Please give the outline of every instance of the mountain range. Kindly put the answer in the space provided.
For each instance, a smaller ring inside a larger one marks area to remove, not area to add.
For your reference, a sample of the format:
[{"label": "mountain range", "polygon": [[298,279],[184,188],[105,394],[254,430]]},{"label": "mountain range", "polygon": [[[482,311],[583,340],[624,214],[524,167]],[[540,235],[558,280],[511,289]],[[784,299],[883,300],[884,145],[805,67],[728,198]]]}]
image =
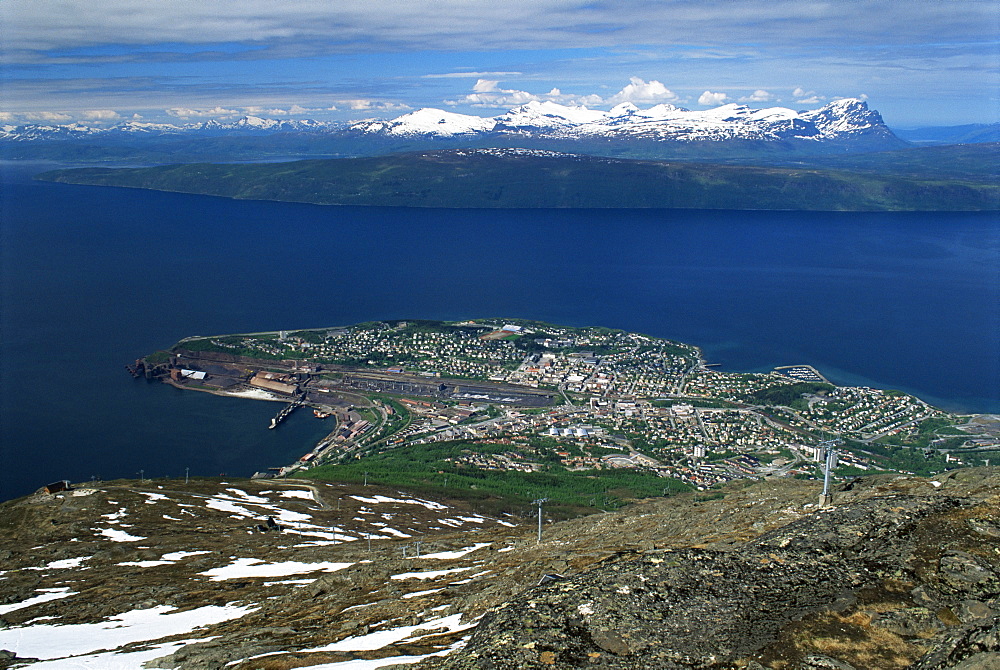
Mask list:
[{"label": "mountain range", "polygon": [[9,158],[40,158],[94,160],[124,158],[191,161],[200,157],[219,160],[276,156],[357,156],[423,149],[490,147],[519,147],[627,157],[657,158],[713,156],[744,157],[766,154],[797,155],[883,151],[908,146],[887,127],[878,112],[859,99],[841,99],[816,110],[800,111],[779,107],[755,109],[735,103],[704,111],[692,111],[664,103],[644,110],[625,102],[606,112],[548,102],[531,102],[493,117],[465,115],[434,108],[421,109],[390,120],[370,119],[349,124],[306,120],[278,120],[247,116],[231,123],[209,122],[177,125],[130,121],[107,127],[81,125],[0,125],[0,150]]}]

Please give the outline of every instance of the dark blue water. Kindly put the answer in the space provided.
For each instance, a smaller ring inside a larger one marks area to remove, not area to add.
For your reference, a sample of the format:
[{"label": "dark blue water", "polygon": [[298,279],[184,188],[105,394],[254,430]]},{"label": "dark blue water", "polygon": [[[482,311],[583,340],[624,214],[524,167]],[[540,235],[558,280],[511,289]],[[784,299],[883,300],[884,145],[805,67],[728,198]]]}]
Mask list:
[{"label": "dark blue water", "polygon": [[648,210],[515,211],[368,209],[236,201],[200,196],[31,182],[27,176],[40,167],[5,164],[2,169],[2,418],[1,499],[20,495],[54,479],[147,475],[242,474],[285,463],[308,451],[329,427],[303,412],[274,432],[265,428],[277,405],[181,391],[130,379],[122,365],[184,336],[348,324],[371,319],[515,316],[563,324],[619,327],[697,344],[725,370],[764,370],[778,364],[811,363],[837,382],[904,389],[947,409],[1000,412],[1000,224],[995,214],[917,214],[768,213]]}]

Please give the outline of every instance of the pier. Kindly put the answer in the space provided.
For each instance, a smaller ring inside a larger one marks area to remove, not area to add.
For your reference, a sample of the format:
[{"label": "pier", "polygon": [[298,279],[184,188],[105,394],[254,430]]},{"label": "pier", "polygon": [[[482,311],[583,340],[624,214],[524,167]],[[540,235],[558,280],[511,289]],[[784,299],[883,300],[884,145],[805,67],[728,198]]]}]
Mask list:
[{"label": "pier", "polygon": [[281,409],[276,416],[272,418],[269,429],[274,429],[296,409],[304,404],[305,398],[305,394],[303,394]]},{"label": "pier", "polygon": [[781,373],[788,377],[798,381],[813,382],[832,383],[816,369],[810,365],[803,364],[794,365],[775,367],[774,371]]}]

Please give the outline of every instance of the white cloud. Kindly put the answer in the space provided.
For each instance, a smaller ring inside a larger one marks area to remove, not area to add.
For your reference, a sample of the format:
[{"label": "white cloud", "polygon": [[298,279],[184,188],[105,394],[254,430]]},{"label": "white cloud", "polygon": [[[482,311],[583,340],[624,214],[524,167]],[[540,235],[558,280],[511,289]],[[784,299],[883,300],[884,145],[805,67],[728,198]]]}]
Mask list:
[{"label": "white cloud", "polygon": [[452,106],[467,105],[474,107],[506,109],[536,101],[588,107],[617,104],[622,102],[647,103],[673,102],[679,100],[677,95],[655,80],[647,82],[637,77],[632,77],[629,84],[616,94],[607,98],[594,94],[571,94],[554,87],[546,93],[537,94],[522,90],[501,88],[499,80],[479,78],[473,86],[471,93],[458,100],[444,100],[445,104]]},{"label": "white cloud", "polygon": [[498,88],[499,80],[492,80],[478,79],[476,83],[473,87],[473,92],[478,93],[498,92],[501,90]]},{"label": "white cloud", "polygon": [[759,89],[754,91],[751,95],[745,96],[738,99],[739,102],[770,102],[775,100],[775,95],[765,90]]},{"label": "white cloud", "polygon": [[[411,109],[410,105],[394,102],[390,102],[367,99],[352,99],[339,101],[344,106],[355,111],[366,111],[370,110],[381,111],[399,111]],[[331,111],[337,109],[333,106],[330,106]]]},{"label": "white cloud", "polygon": [[248,106],[243,108],[243,111],[247,114],[257,115],[262,114],[270,116],[282,116],[287,115],[290,113],[284,109],[276,108],[267,108],[259,106]]},{"label": "white cloud", "polygon": [[94,121],[108,121],[120,118],[120,115],[114,110],[101,109],[99,110],[90,110],[82,112],[80,115],[83,119]]},{"label": "white cloud", "polygon": [[200,110],[178,107],[166,109],[165,112],[171,116],[184,119],[193,118],[226,118],[240,115],[239,110],[228,109],[218,106],[207,110]]},{"label": "white cloud", "polygon": [[828,97],[817,94],[816,91],[806,90],[801,87],[796,87],[792,93],[796,103],[801,104],[818,104],[828,99],[826,98]]},{"label": "white cloud", "polygon": [[12,122],[16,120],[16,115],[10,112],[4,112],[0,111],[0,122]]},{"label": "white cloud", "polygon": [[721,92],[713,92],[706,90],[698,97],[698,104],[708,106],[724,104],[728,99],[728,95]]},{"label": "white cloud", "polygon": [[[532,101],[540,101],[547,97],[533,94],[526,91],[499,88],[499,80],[478,79],[473,86],[472,92],[460,100],[444,101],[450,105],[464,104],[476,107],[490,107],[501,108],[522,105]],[[558,89],[551,89],[550,94],[561,95]]]},{"label": "white cloud", "polygon": [[53,122],[68,121],[72,119],[71,115],[63,112],[42,111],[40,112],[30,112],[22,114],[21,116],[24,120],[31,121]]},{"label": "white cloud", "polygon": [[833,101],[844,99],[857,99],[863,101],[868,100],[868,95],[863,93],[858,95],[846,96],[835,96],[830,99]]},{"label": "white cloud", "polygon": [[674,102],[679,100],[679,96],[664,86],[661,82],[654,80],[647,82],[638,77],[630,77],[630,83],[617,93],[604,101],[612,105],[627,102],[639,104]]}]

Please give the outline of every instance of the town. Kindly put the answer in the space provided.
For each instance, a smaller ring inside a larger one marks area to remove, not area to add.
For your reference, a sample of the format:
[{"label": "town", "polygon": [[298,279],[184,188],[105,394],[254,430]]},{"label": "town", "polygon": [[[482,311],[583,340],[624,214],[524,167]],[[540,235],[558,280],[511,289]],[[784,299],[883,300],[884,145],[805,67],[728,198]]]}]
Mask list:
[{"label": "town", "polygon": [[767,373],[733,373],[712,369],[695,346],[609,328],[572,328],[521,320],[370,322],[347,327],[256,334],[189,338],[136,364],[132,373],[162,378],[175,386],[287,403],[271,423],[273,429],[297,407],[310,406],[319,419],[333,419],[330,433],[299,460],[259,476],[287,475],[324,465],[357,462],[374,455],[418,445],[455,444],[463,447],[446,461],[457,471],[542,472],[557,468],[572,472],[629,469],[675,480],[700,490],[735,479],[781,476],[807,478],[817,476],[830,440],[838,443],[836,475],[844,477],[885,470],[907,472],[987,463],[992,450],[1000,449],[995,429],[941,411],[906,393],[869,388],[835,386],[809,365],[788,365]]}]

